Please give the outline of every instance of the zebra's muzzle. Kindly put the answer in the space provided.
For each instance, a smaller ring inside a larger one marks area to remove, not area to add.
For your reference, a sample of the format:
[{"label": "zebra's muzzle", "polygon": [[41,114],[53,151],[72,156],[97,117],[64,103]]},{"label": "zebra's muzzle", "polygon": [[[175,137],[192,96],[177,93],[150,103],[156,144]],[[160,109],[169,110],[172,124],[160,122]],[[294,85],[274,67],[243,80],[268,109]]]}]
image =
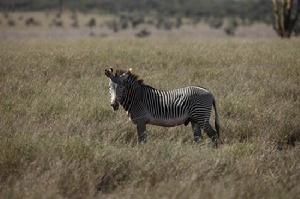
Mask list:
[{"label": "zebra's muzzle", "polygon": [[118,110],[119,106],[119,104],[118,103],[115,103],[111,104],[111,105],[114,111]]}]

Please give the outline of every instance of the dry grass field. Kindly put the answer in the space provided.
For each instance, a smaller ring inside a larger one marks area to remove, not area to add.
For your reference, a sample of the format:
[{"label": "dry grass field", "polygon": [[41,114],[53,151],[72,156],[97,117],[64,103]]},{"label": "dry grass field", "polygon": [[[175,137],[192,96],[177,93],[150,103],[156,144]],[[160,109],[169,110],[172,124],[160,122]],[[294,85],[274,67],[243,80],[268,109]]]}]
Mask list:
[{"label": "dry grass field", "polygon": [[[237,39],[174,40],[154,38],[144,39],[130,39],[94,38],[65,41],[61,40],[41,39],[0,41],[0,198],[298,198],[300,193],[300,99],[300,39],[287,40],[271,39],[267,40]],[[200,85],[212,91],[217,98],[217,105],[221,118],[221,139],[222,143],[218,149],[211,149],[206,141],[202,144],[194,144],[191,127],[180,126],[172,128],[148,126],[148,143],[138,146],[135,127],[128,120],[125,111],[112,112],[109,103],[108,82],[103,70],[108,66],[127,68],[132,67],[134,72],[144,79],[145,83],[157,88],[167,89],[191,85]]]}]

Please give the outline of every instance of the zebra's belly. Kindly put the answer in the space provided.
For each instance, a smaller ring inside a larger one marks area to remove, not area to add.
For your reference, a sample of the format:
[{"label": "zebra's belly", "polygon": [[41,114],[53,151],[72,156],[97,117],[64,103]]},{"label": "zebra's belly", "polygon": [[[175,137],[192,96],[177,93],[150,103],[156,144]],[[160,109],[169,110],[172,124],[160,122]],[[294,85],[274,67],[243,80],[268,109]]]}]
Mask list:
[{"label": "zebra's belly", "polygon": [[167,119],[163,118],[152,118],[149,120],[149,124],[156,125],[160,126],[171,127],[183,124],[188,120],[188,117],[186,116],[180,116],[182,117],[170,118]]}]

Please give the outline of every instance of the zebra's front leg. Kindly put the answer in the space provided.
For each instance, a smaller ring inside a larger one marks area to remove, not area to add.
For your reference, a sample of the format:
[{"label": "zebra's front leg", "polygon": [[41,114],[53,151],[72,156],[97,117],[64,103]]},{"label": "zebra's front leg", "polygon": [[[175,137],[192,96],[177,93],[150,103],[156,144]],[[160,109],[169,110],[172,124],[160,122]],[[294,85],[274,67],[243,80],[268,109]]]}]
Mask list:
[{"label": "zebra's front leg", "polygon": [[137,128],[138,138],[138,142],[142,144],[145,143],[146,143],[146,136],[147,138],[146,131],[146,123],[142,122],[138,123],[137,124]]},{"label": "zebra's front leg", "polygon": [[192,127],[194,136],[194,141],[195,143],[199,143],[200,142],[202,138],[200,125],[198,123],[192,122],[191,123]]}]

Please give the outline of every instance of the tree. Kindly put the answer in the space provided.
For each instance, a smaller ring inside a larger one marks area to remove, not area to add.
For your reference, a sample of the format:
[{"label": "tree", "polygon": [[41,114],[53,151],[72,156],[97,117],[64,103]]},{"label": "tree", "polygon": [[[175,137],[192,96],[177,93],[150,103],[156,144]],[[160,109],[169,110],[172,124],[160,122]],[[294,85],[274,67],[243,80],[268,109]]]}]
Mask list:
[{"label": "tree", "polygon": [[275,19],[274,24],[274,28],[278,35],[283,38],[289,38],[291,35],[294,29],[299,15],[300,9],[300,0],[272,0],[273,4],[273,10]]}]

